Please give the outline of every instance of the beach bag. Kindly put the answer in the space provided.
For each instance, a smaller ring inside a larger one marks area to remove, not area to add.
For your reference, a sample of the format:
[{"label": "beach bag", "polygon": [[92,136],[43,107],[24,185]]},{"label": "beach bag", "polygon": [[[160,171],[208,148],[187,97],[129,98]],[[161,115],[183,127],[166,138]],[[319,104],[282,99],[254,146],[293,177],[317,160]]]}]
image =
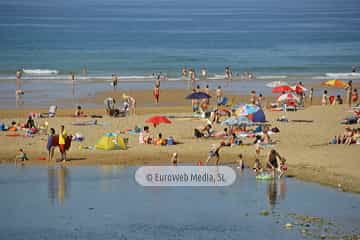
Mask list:
[{"label": "beach bag", "polygon": [[173,136],[172,138],[171,136],[167,138],[167,145],[174,145],[174,141]]}]

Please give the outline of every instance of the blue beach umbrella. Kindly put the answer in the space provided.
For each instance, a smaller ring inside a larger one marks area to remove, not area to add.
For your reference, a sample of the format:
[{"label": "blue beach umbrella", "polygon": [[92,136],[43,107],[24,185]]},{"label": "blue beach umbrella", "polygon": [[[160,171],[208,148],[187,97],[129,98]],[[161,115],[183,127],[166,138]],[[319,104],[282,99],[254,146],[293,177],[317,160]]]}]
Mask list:
[{"label": "blue beach umbrella", "polygon": [[247,104],[241,107],[237,110],[236,109],[236,114],[239,116],[246,116],[252,114],[256,112],[260,109],[257,105],[251,104]]},{"label": "blue beach umbrella", "polygon": [[211,96],[203,92],[194,92],[196,93],[192,93],[187,96],[186,99],[207,99],[211,98]]}]

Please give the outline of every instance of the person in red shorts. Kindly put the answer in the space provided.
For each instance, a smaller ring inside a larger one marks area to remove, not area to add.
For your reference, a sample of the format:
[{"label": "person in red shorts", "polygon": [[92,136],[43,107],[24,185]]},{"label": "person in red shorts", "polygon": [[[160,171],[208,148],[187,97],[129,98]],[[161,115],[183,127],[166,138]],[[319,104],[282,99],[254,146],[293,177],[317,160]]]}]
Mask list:
[{"label": "person in red shorts", "polygon": [[65,144],[67,136],[66,129],[65,131],[64,125],[61,125],[60,131],[59,134],[59,147],[61,155],[61,159],[64,163],[66,160],[66,153]]}]

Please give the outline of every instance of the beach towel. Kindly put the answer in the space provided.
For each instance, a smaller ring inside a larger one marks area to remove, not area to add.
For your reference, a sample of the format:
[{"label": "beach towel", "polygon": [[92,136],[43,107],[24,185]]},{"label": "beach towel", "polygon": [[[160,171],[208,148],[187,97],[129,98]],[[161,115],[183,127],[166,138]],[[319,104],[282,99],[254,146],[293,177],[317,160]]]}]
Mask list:
[{"label": "beach towel", "polygon": [[4,136],[11,137],[18,137],[23,136],[23,135],[16,133],[12,133],[14,134],[7,134]]},{"label": "beach towel", "polygon": [[92,120],[94,121],[79,122],[72,123],[72,125],[77,126],[86,126],[97,125],[97,120]]}]

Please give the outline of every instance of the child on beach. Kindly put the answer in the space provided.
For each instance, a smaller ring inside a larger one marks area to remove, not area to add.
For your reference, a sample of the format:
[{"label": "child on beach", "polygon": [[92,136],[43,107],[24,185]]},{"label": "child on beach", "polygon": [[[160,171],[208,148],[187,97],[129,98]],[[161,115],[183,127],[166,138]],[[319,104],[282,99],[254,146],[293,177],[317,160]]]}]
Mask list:
[{"label": "child on beach", "polygon": [[55,129],[53,128],[50,129],[50,135],[49,133],[47,144],[48,156],[48,160],[51,161],[52,161],[54,155],[54,151],[55,147],[54,146],[54,141]]},{"label": "child on beach", "polygon": [[256,175],[262,172],[263,170],[262,165],[259,159],[257,158],[256,158],[254,163],[253,170],[254,171]]},{"label": "child on beach", "polygon": [[173,165],[173,166],[177,166],[178,162],[178,154],[179,153],[175,152],[172,154],[171,161]]},{"label": "child on beach", "polygon": [[239,159],[238,162],[239,160],[239,166],[237,168],[241,169],[242,171],[245,167],[243,157],[243,156],[244,155],[240,154],[238,155]]},{"label": "child on beach", "polygon": [[15,161],[15,165],[17,162],[17,160],[19,160],[23,162],[27,160],[29,160],[26,154],[23,149],[19,149],[19,155],[17,155]]},{"label": "child on beach", "polygon": [[206,160],[206,166],[208,163],[212,158],[216,158],[216,165],[218,165],[220,160],[220,156],[219,153],[221,149],[221,148],[225,146],[225,144],[223,141],[218,145],[213,144],[211,150],[209,151],[208,158]]},{"label": "child on beach", "polygon": [[83,115],[84,114],[82,110],[82,107],[79,105],[78,105],[75,112],[75,116],[78,117]]}]

